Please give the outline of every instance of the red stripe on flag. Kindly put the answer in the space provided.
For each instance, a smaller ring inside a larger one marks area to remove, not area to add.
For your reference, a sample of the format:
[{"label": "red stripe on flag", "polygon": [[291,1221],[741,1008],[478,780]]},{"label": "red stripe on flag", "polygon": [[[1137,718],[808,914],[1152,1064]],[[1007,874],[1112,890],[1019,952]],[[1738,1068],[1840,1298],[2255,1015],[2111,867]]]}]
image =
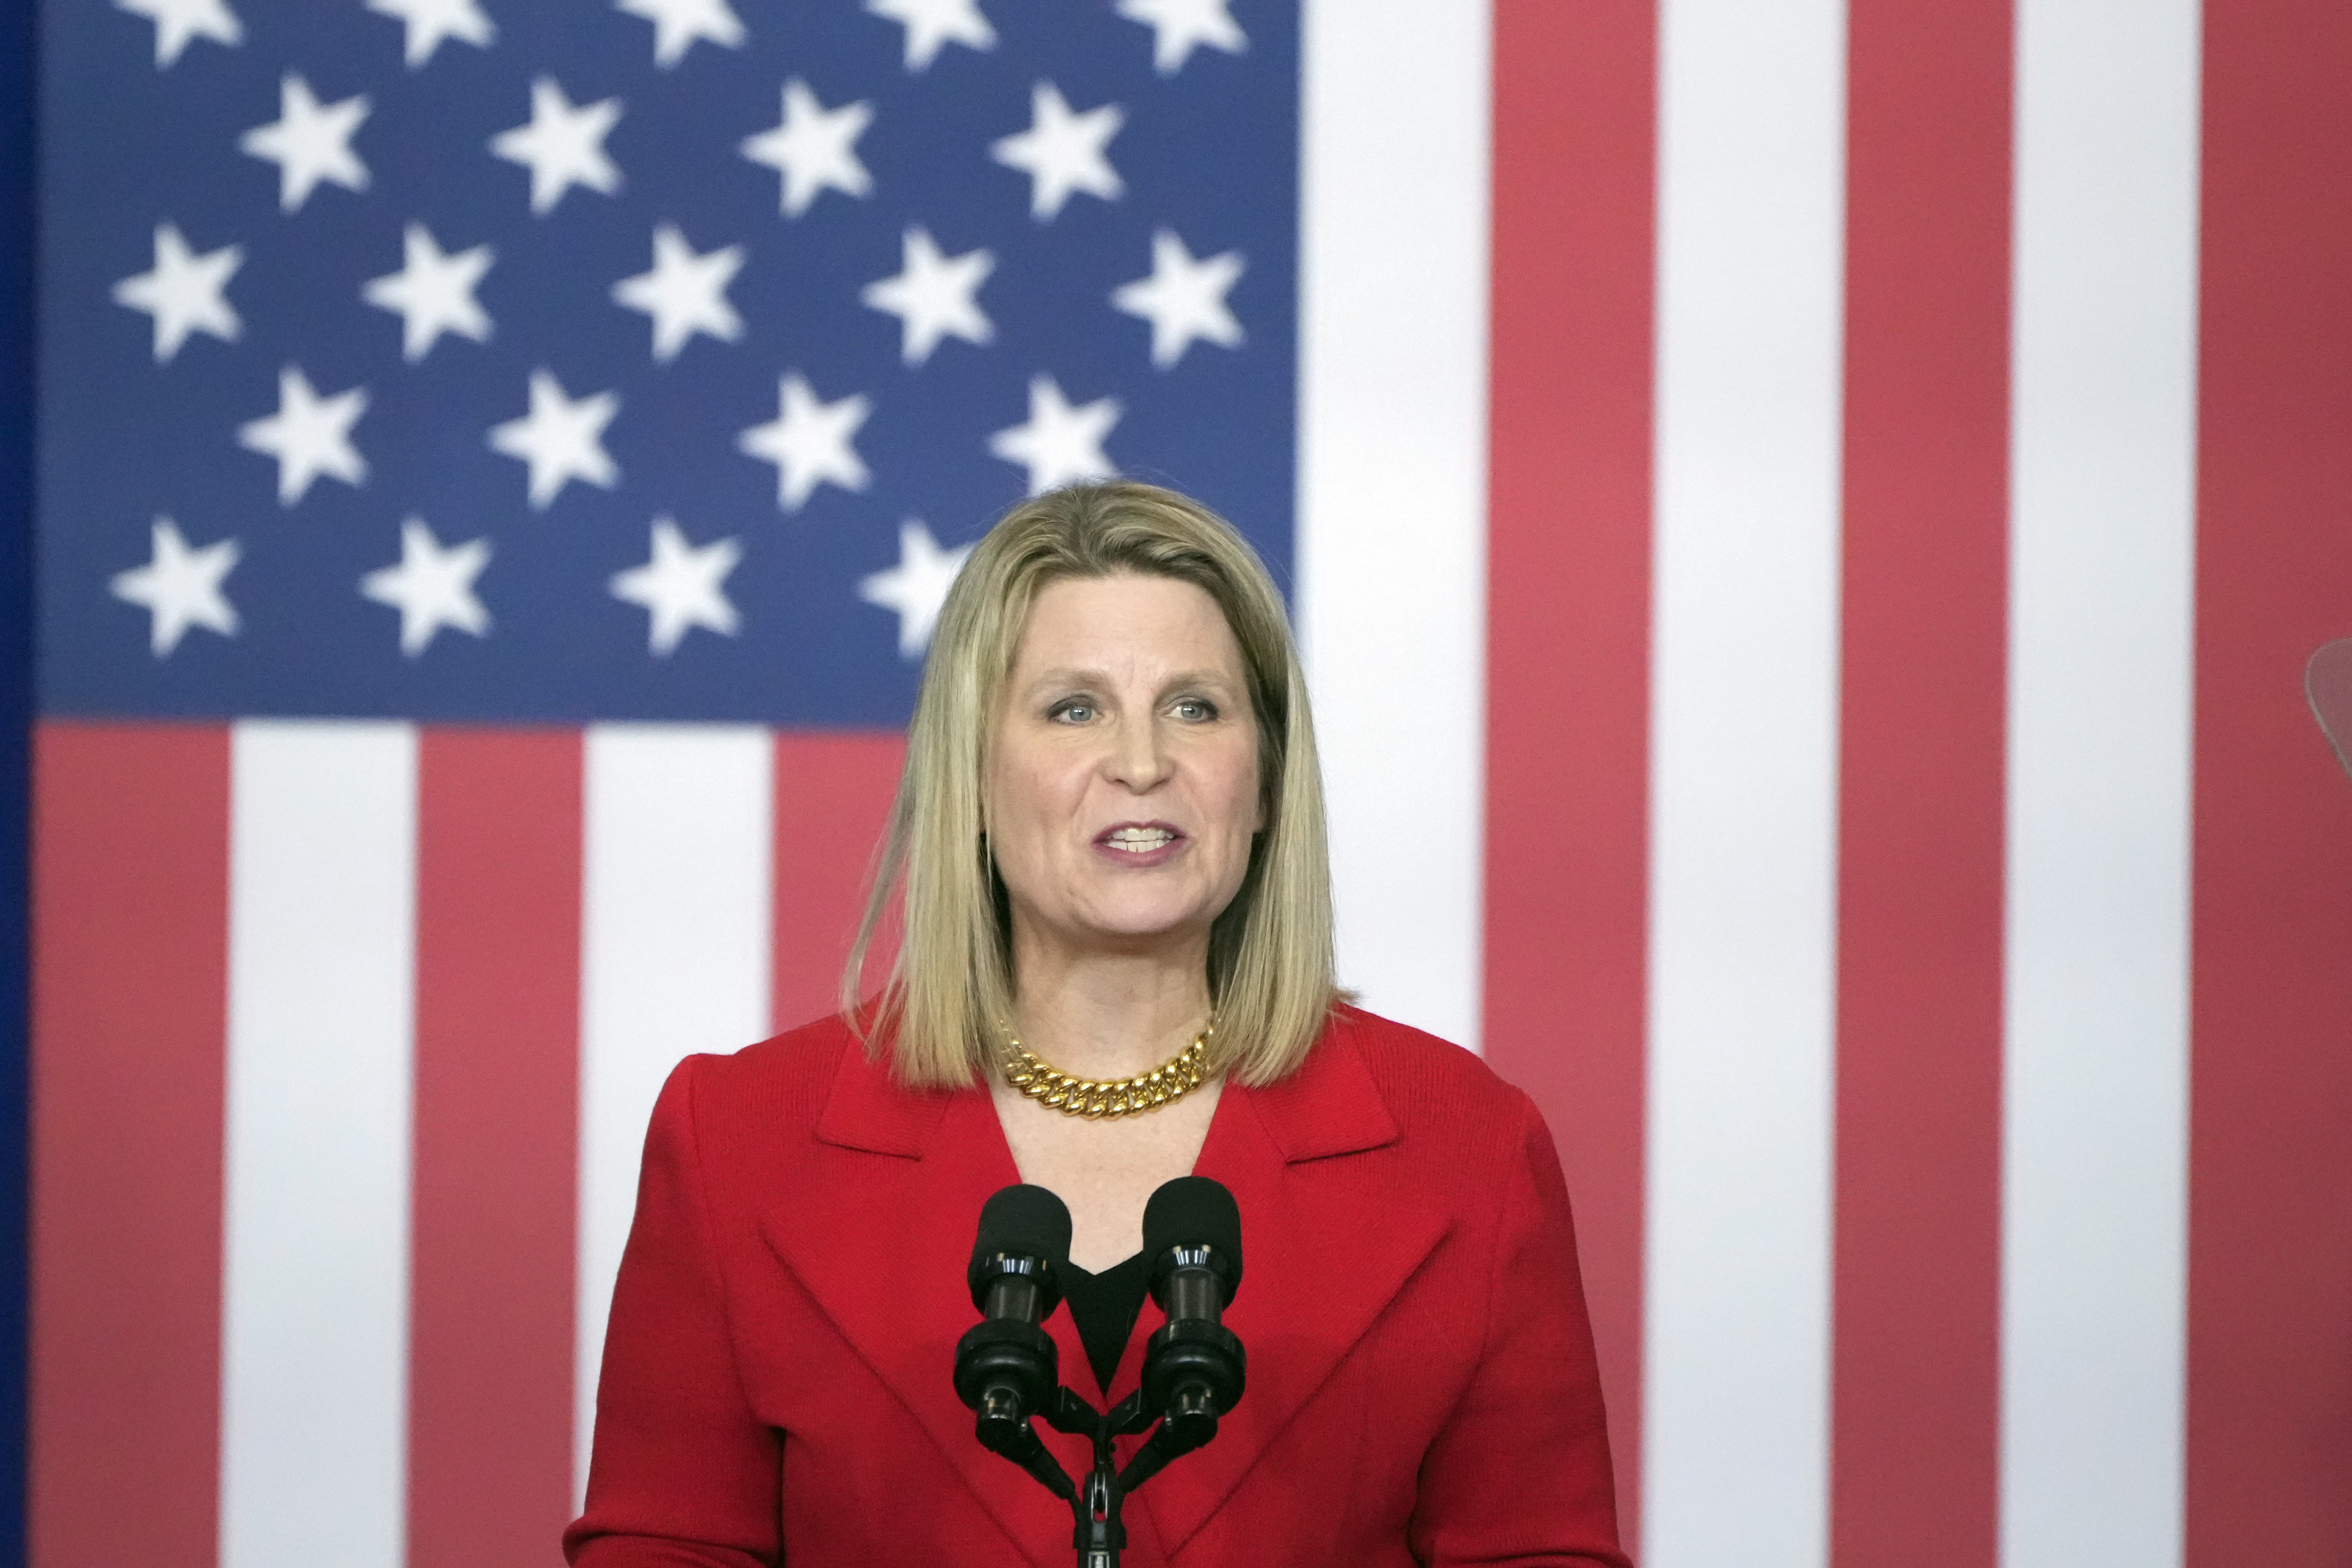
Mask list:
[{"label": "red stripe on flag", "polygon": [[2352,12],[2340,0],[2215,3],[2206,7],[2200,339],[2186,1558],[2192,1568],[2341,1562],[2352,1542],[2352,1488],[2345,1468],[2352,1412],[2352,789],[2325,744],[2300,690],[2302,666],[2317,646],[2352,631]]},{"label": "red stripe on flag", "polygon": [[1850,16],[1841,749],[1840,942],[1832,1382],[1832,1560],[1843,1568],[1888,1563],[1977,1568],[1997,1558],[2010,184],[2012,22],[2009,6],[1854,0]]},{"label": "red stripe on flag", "polygon": [[[773,794],[772,1024],[781,1030],[836,1011],[843,970],[863,907],[877,847],[886,826],[904,754],[904,738],[898,733],[780,731],[776,736]],[[894,951],[878,945],[866,970],[869,992],[887,972]]]},{"label": "red stripe on flag", "polygon": [[1489,1062],[1534,1097],[1554,1131],[1577,1211],[1580,1247],[1609,1410],[1622,1531],[1633,1544],[1640,1516],[1648,678],[1656,13],[1648,0],[1565,5],[1502,0],[1495,9],[1484,1043]]},{"label": "red stripe on flag", "polygon": [[100,1563],[213,1563],[216,1553],[230,758],[221,728],[43,723],[35,749],[32,1296],[29,1560],[39,1568],[79,1568]]},{"label": "red stripe on flag", "polygon": [[582,757],[578,734],[425,730],[419,745],[415,1136],[407,1525],[410,1568],[459,1568],[548,1559],[569,1514],[572,1488],[582,841]]}]

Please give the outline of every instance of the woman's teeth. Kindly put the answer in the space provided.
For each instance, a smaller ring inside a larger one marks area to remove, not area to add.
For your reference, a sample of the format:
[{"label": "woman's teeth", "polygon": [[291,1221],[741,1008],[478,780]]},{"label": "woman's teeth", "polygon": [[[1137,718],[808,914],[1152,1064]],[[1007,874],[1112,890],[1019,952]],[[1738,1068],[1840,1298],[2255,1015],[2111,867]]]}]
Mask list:
[{"label": "woman's teeth", "polygon": [[1106,841],[1111,847],[1132,853],[1147,853],[1162,847],[1173,841],[1175,835],[1167,829],[1120,828],[1108,835]]}]

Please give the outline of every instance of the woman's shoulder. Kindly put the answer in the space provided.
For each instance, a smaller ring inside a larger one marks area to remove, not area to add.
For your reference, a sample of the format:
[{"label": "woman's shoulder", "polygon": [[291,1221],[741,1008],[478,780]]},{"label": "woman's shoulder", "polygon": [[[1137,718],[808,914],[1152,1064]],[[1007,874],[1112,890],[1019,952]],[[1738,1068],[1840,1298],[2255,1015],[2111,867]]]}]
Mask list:
[{"label": "woman's shoulder", "polygon": [[1339,1007],[1297,1073],[1250,1097],[1273,1141],[1292,1162],[1343,1153],[1381,1152],[1361,1173],[1367,1181],[1391,1166],[1423,1197],[1445,1192],[1475,1210],[1520,1173],[1550,1143],[1548,1130],[1528,1096],[1499,1077],[1475,1054],[1423,1030],[1351,1006]]},{"label": "woman's shoulder", "polygon": [[1454,1094],[1489,1098],[1494,1103],[1515,1102],[1520,1092],[1507,1083],[1475,1053],[1439,1036],[1345,1003],[1333,1010],[1332,1032],[1348,1036],[1377,1079],[1405,1088],[1440,1089]]},{"label": "woman's shoulder", "polygon": [[1401,1131],[1414,1141],[1454,1131],[1485,1137],[1509,1132],[1534,1109],[1524,1092],[1504,1080],[1476,1054],[1443,1037],[1353,1005],[1336,1007],[1329,1034],[1322,1046],[1353,1049]]},{"label": "woman's shoulder", "polygon": [[687,1057],[673,1072],[673,1084],[690,1094],[697,1121],[733,1121],[746,1118],[772,1127],[817,1121],[833,1089],[845,1053],[864,1048],[844,1018],[829,1015],[727,1055],[707,1054]]}]

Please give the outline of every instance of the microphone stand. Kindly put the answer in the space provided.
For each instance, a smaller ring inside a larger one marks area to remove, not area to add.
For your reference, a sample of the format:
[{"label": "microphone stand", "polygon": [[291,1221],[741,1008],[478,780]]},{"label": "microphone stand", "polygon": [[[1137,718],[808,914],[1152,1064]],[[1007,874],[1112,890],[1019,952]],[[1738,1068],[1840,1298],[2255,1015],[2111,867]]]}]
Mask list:
[{"label": "microphone stand", "polygon": [[[1082,1485],[1074,1481],[1026,1420],[992,1419],[984,1405],[976,1427],[981,1443],[1018,1465],[1072,1507],[1077,1568],[1117,1568],[1128,1539],[1120,1513],[1127,1496],[1180,1455],[1200,1447],[1215,1436],[1218,1419],[1213,1395],[1199,1385],[1180,1387],[1160,1409],[1146,1397],[1148,1388],[1138,1390],[1105,1414],[1065,1384],[1037,1414],[1057,1431],[1090,1439],[1094,1461]],[[1122,1471],[1116,1466],[1113,1439],[1143,1432],[1156,1420],[1160,1424]]]}]

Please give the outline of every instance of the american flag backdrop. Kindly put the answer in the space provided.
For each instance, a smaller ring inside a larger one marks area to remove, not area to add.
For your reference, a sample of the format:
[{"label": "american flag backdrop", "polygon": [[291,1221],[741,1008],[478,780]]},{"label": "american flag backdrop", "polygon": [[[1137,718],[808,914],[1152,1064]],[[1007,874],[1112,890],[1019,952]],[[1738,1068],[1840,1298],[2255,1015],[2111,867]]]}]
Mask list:
[{"label": "american flag backdrop", "polygon": [[583,1473],[603,1323],[653,1091],[679,1055],[735,1047],[830,1006],[933,613],[963,549],[1019,495],[1114,471],[1177,484],[1235,518],[1289,590],[1310,668],[1331,799],[1343,974],[1372,1007],[1475,1047],[1544,1107],[1575,1199],[1630,1534],[1656,1568],[2329,1564],[2352,1552],[2352,795],[2301,700],[2302,659],[2352,627],[2352,11],[2323,0],[54,0],[42,36],[30,1560],[46,1568],[117,1562],[437,1568],[551,1561]]}]

